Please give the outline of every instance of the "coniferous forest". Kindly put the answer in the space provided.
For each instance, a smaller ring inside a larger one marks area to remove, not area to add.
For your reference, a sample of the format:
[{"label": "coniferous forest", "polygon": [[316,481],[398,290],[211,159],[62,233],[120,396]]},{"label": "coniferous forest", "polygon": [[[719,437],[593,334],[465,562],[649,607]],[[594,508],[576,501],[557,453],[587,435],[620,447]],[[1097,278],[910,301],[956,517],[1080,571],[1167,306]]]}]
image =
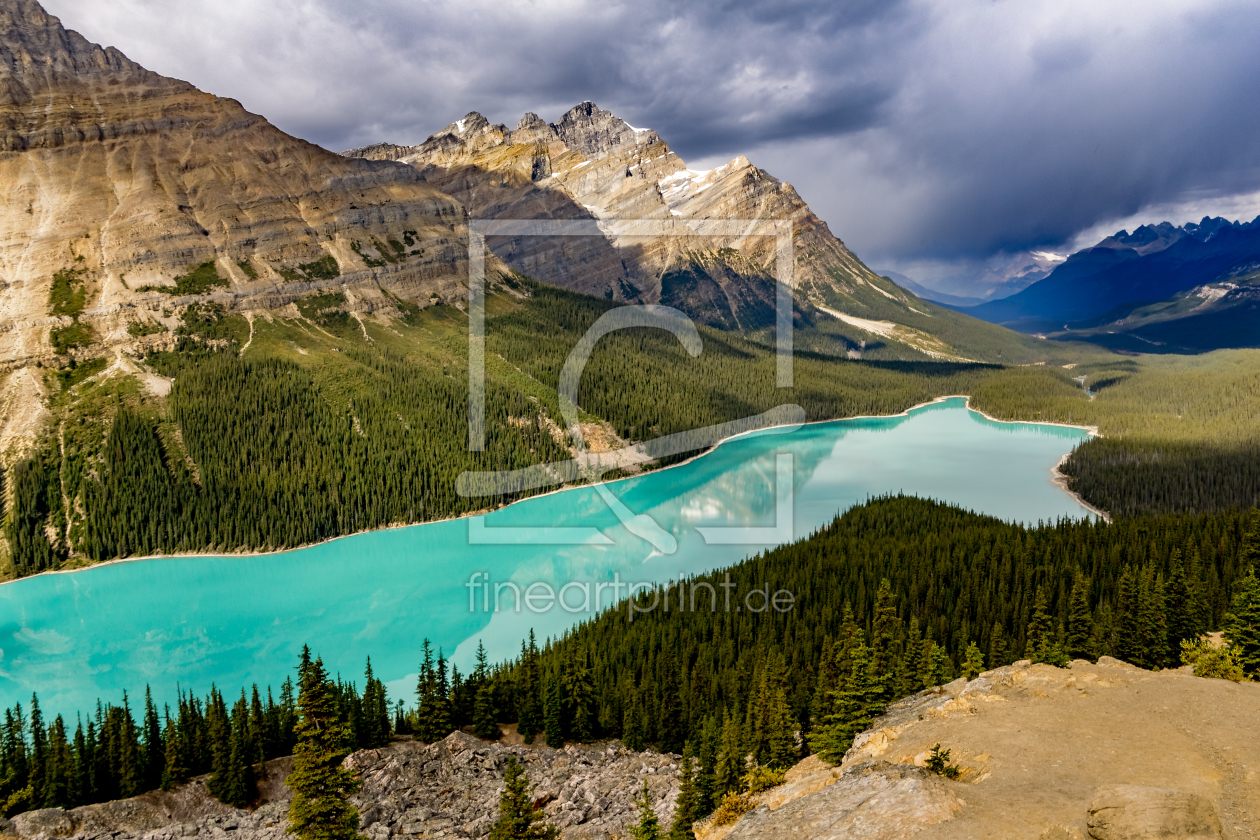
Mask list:
[{"label": "coniferous forest", "polygon": [[[454,479],[465,470],[512,469],[571,457],[556,394],[560,369],[578,337],[613,303],[517,279],[525,299],[495,297],[487,324],[486,451],[468,452],[466,315],[450,308],[408,309],[394,328],[373,330],[321,305],[300,306],[310,322],[259,326],[251,339],[243,319],[211,306],[187,318],[175,350],[149,354],[147,368],[174,380],[169,397],[154,398],[131,380],[80,378],[75,369],[57,372],[57,433],[0,477],[7,487],[3,533],[11,576],[116,558],[183,552],[282,549],[368,529],[458,515],[486,507],[487,499],[458,496]],[[672,335],[646,328],[619,332],[602,339],[585,372],[579,399],[588,419],[605,421],[622,439],[638,441],[751,416],[783,404],[800,404],[809,420],[898,412],[945,394],[970,394],[974,406],[996,417],[1098,425],[1103,436],[1083,443],[1064,466],[1073,488],[1091,503],[1118,516],[1247,508],[1260,500],[1260,368],[1246,351],[1228,351],[1213,362],[1099,360],[1070,370],[957,363],[853,360],[819,351],[797,353],[793,389],[775,389],[773,350],[751,338],[701,327],[704,352],[693,360]],[[1083,371],[1096,390],[1093,400],[1072,377]]]},{"label": "coniferous forest", "polygon": [[[1028,529],[931,501],[899,496],[878,499],[850,510],[804,541],[765,552],[732,568],[638,596],[644,610],[650,598],[668,594],[688,609],[644,611],[628,622],[625,602],[554,640],[523,639],[518,659],[492,666],[481,649],[472,672],[464,676],[425,641],[416,652],[419,676],[414,698],[390,700],[368,661],[363,687],[326,676],[321,663],[302,651],[297,683],[228,694],[214,687],[205,698],[182,692],[174,707],[157,708],[147,690],[142,707],[127,697],[76,717],[46,720],[35,698],[6,710],[0,738],[0,801],[7,815],[36,807],[64,807],[127,796],[209,773],[209,790],[226,803],[246,805],[267,759],[299,751],[307,774],[335,773],[337,757],[406,734],[431,743],[462,727],[484,738],[497,738],[500,723],[514,723],[525,739],[550,745],[616,736],[632,748],[653,747],[694,757],[692,819],[701,817],[745,783],[750,765],[781,770],[812,751],[834,761],[887,704],[916,691],[1024,658],[1052,664],[1111,655],[1151,669],[1179,665],[1182,642],[1223,626],[1249,675],[1260,676],[1260,585],[1253,572],[1260,557],[1260,512],[1239,512],[1135,518],[1112,523],[1064,521]],[[739,594],[766,586],[795,594],[793,609],[728,611],[708,593],[728,576]],[[303,727],[306,709],[317,709],[326,725]]]}]

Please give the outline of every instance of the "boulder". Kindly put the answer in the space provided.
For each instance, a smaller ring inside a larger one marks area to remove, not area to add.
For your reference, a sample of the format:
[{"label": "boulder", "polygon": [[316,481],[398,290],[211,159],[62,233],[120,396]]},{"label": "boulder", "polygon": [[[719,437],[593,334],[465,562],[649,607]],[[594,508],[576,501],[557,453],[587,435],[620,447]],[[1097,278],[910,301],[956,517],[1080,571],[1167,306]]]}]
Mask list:
[{"label": "boulder", "polygon": [[60,808],[51,808],[27,812],[15,816],[12,820],[13,830],[21,836],[26,837],[42,834],[48,837],[68,837],[74,832],[74,824],[70,815],[64,810]]},{"label": "boulder", "polygon": [[1175,789],[1129,785],[1110,785],[1098,789],[1090,806],[1088,817],[1089,835],[1096,840],[1207,840],[1218,840],[1223,836],[1221,823],[1214,804],[1203,796]]}]

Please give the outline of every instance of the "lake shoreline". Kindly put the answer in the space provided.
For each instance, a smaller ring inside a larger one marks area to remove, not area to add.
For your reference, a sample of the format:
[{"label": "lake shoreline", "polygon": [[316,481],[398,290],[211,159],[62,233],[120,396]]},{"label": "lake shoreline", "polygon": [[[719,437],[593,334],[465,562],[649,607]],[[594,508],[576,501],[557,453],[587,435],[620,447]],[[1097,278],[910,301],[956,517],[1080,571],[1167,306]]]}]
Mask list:
[{"label": "lake shoreline", "polygon": [[[518,504],[554,494],[592,485],[561,485],[544,493],[534,494],[505,505],[457,515],[411,523],[401,523],[366,529],[288,548],[264,551],[220,552],[193,552],[120,558],[87,565],[46,571],[23,577],[0,581],[0,587],[46,576],[81,573],[124,563],[165,560],[218,558],[229,559],[279,556],[369,534],[468,519],[506,509]],[[992,422],[1013,425],[1041,425],[1083,430],[1093,437],[1100,437],[1098,427],[1042,421],[1002,420],[971,406],[971,395],[955,394],[940,396],[891,415],[862,415],[773,426],[741,432],[722,439],[682,461],[650,472],[655,473],[685,466],[716,451],[722,445],[749,435],[762,434],[776,430],[871,419],[885,419],[910,416],[914,412],[953,399],[964,399],[965,408]],[[1051,483],[1087,510],[1110,523],[1110,516],[1091,505],[1067,486],[1068,478],[1060,469],[1069,457],[1069,452],[1051,469]],[[610,485],[643,477],[637,474],[602,483]]]}]

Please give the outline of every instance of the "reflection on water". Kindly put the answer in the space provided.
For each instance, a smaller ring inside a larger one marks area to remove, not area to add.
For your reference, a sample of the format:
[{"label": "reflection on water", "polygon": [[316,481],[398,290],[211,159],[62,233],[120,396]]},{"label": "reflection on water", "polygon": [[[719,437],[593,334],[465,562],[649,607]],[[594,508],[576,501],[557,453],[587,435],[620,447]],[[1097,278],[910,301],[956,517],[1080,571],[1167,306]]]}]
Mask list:
[{"label": "reflection on water", "polygon": [[[916,410],[907,416],[862,419],[807,426],[788,434],[761,432],[728,442],[688,464],[608,485],[633,513],[649,515],[677,540],[677,551],[666,555],[627,531],[592,488],[580,488],[527,500],[484,517],[485,528],[595,526],[612,541],[606,545],[469,545],[467,519],[370,533],[288,553],[256,557],[198,557],[122,563],[68,574],[48,575],[0,586],[0,701],[10,705],[38,690],[46,709],[71,713],[150,683],[159,702],[173,697],[177,683],[204,693],[213,681],[230,690],[243,683],[278,684],[290,673],[302,644],[307,643],[346,678],[358,677],[367,654],[395,697],[410,697],[419,643],[429,636],[463,668],[481,638],[494,660],[512,656],[532,627],[541,638],[560,633],[590,613],[513,609],[514,597],[504,594],[504,610],[488,613],[470,580],[478,572],[502,593],[537,583],[664,581],[729,565],[776,543],[708,544],[697,527],[776,527],[776,454],[791,454],[791,531],[797,539],[827,523],[839,512],[874,495],[899,492],[940,499],[1008,520],[1031,522],[1089,515],[1075,500],[1052,485],[1050,471],[1086,434],[1080,430],[1044,425],[996,423],[967,410],[959,398]],[[605,585],[601,601],[613,601],[613,589]]]}]

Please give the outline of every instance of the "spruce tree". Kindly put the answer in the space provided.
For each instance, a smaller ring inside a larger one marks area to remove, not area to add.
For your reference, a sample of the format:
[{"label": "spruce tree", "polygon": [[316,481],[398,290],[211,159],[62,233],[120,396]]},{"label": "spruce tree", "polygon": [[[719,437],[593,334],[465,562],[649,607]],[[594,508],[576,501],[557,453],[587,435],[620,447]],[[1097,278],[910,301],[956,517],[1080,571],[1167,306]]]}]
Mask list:
[{"label": "spruce tree", "polygon": [[633,690],[630,703],[625,706],[623,717],[623,743],[627,749],[637,752],[643,750],[645,745],[645,739],[643,715],[638,690]]},{"label": "spruce tree", "polygon": [[339,720],[333,688],[320,659],[304,665],[299,684],[297,738],[292,771],[286,781],[294,795],[289,810],[289,831],[300,840],[358,840],[358,811],[346,800],[359,788],[359,781],[352,772],[341,768],[341,761],[349,753],[348,745],[351,735],[346,724]]},{"label": "spruce tree", "polygon": [[473,718],[474,734],[484,740],[496,740],[502,735],[496,720],[492,688],[488,683],[480,686],[476,695]]},{"label": "spruce tree", "polygon": [[1126,662],[1137,665],[1146,658],[1142,645],[1142,638],[1140,614],[1141,605],[1139,572],[1130,566],[1126,566],[1119,580],[1116,613],[1116,656]]},{"label": "spruce tree", "polygon": [[715,800],[719,800],[725,793],[738,791],[746,766],[746,752],[742,746],[738,723],[728,708],[725,713],[721,732],[720,747],[715,766],[714,780]]},{"label": "spruce tree", "polygon": [[519,714],[518,731],[522,736],[526,744],[532,744],[535,736],[543,731],[545,725],[542,704],[543,683],[539,666],[540,654],[536,644],[534,633],[531,628],[528,645],[523,641],[520,667],[519,696]]},{"label": "spruce tree", "polygon": [[1260,676],[1260,581],[1253,570],[1236,585],[1230,611],[1223,618],[1223,637],[1237,654],[1245,674],[1253,678]]},{"label": "spruce tree", "polygon": [[870,647],[875,671],[883,680],[883,690],[886,700],[896,699],[891,696],[894,688],[893,683],[896,632],[899,621],[894,597],[889,579],[883,578],[876,595]]},{"label": "spruce tree", "polygon": [[1075,576],[1069,600],[1069,617],[1066,643],[1068,656],[1073,659],[1092,659],[1093,624],[1089,601],[1089,583],[1079,570]]},{"label": "spruce tree", "polygon": [[144,789],[149,790],[157,789],[161,784],[164,774],[165,752],[161,729],[156,708],[153,702],[150,688],[146,684],[145,697],[145,712],[143,728],[144,768]]},{"label": "spruce tree", "polygon": [[679,790],[672,822],[668,836],[669,840],[694,840],[693,826],[696,819],[696,806],[692,747],[689,741],[684,747],[679,773]]},{"label": "spruce tree", "polygon": [[883,707],[883,695],[882,676],[876,673],[870,649],[865,645],[863,632],[858,630],[857,644],[853,651],[850,673],[844,676],[836,695],[834,712],[814,733],[812,745],[816,753],[826,761],[838,765],[852,744],[855,736],[866,729]]},{"label": "spruce tree", "polygon": [[547,746],[556,749],[563,747],[564,743],[562,716],[562,699],[559,679],[553,674],[549,674],[547,678],[544,707],[544,718],[545,738]]},{"label": "spruce tree", "polygon": [[705,721],[700,736],[695,775],[695,786],[696,812],[698,817],[706,816],[712,812],[718,801],[716,772],[718,755],[721,749],[721,728],[716,715],[710,715]]},{"label": "spruce tree", "polygon": [[1044,588],[1039,586],[1035,597],[1033,608],[1026,633],[1025,657],[1035,663],[1044,663],[1062,667],[1068,665],[1068,658],[1059,640],[1064,632],[1061,623],[1056,634],[1053,621],[1048,612]]},{"label": "spruce tree", "polygon": [[639,812],[639,823],[629,827],[630,836],[637,840],[663,840],[659,820],[653,808],[647,783],[644,778],[640,796],[634,800]]},{"label": "spruce tree", "polygon": [[659,721],[660,733],[660,747],[663,752],[676,753],[682,750],[686,739],[686,735],[682,704],[679,669],[671,653],[666,650],[661,663],[661,709]]},{"label": "spruce tree", "polygon": [[965,660],[962,667],[963,675],[969,680],[975,679],[984,669],[984,659],[983,654],[978,646],[975,642],[970,642],[967,647],[965,653]]},{"label": "spruce tree", "polygon": [[524,769],[514,755],[510,755],[505,771],[505,788],[500,798],[499,816],[490,829],[489,840],[556,840],[558,832],[554,826],[544,823],[542,812],[535,807],[529,784]]}]

